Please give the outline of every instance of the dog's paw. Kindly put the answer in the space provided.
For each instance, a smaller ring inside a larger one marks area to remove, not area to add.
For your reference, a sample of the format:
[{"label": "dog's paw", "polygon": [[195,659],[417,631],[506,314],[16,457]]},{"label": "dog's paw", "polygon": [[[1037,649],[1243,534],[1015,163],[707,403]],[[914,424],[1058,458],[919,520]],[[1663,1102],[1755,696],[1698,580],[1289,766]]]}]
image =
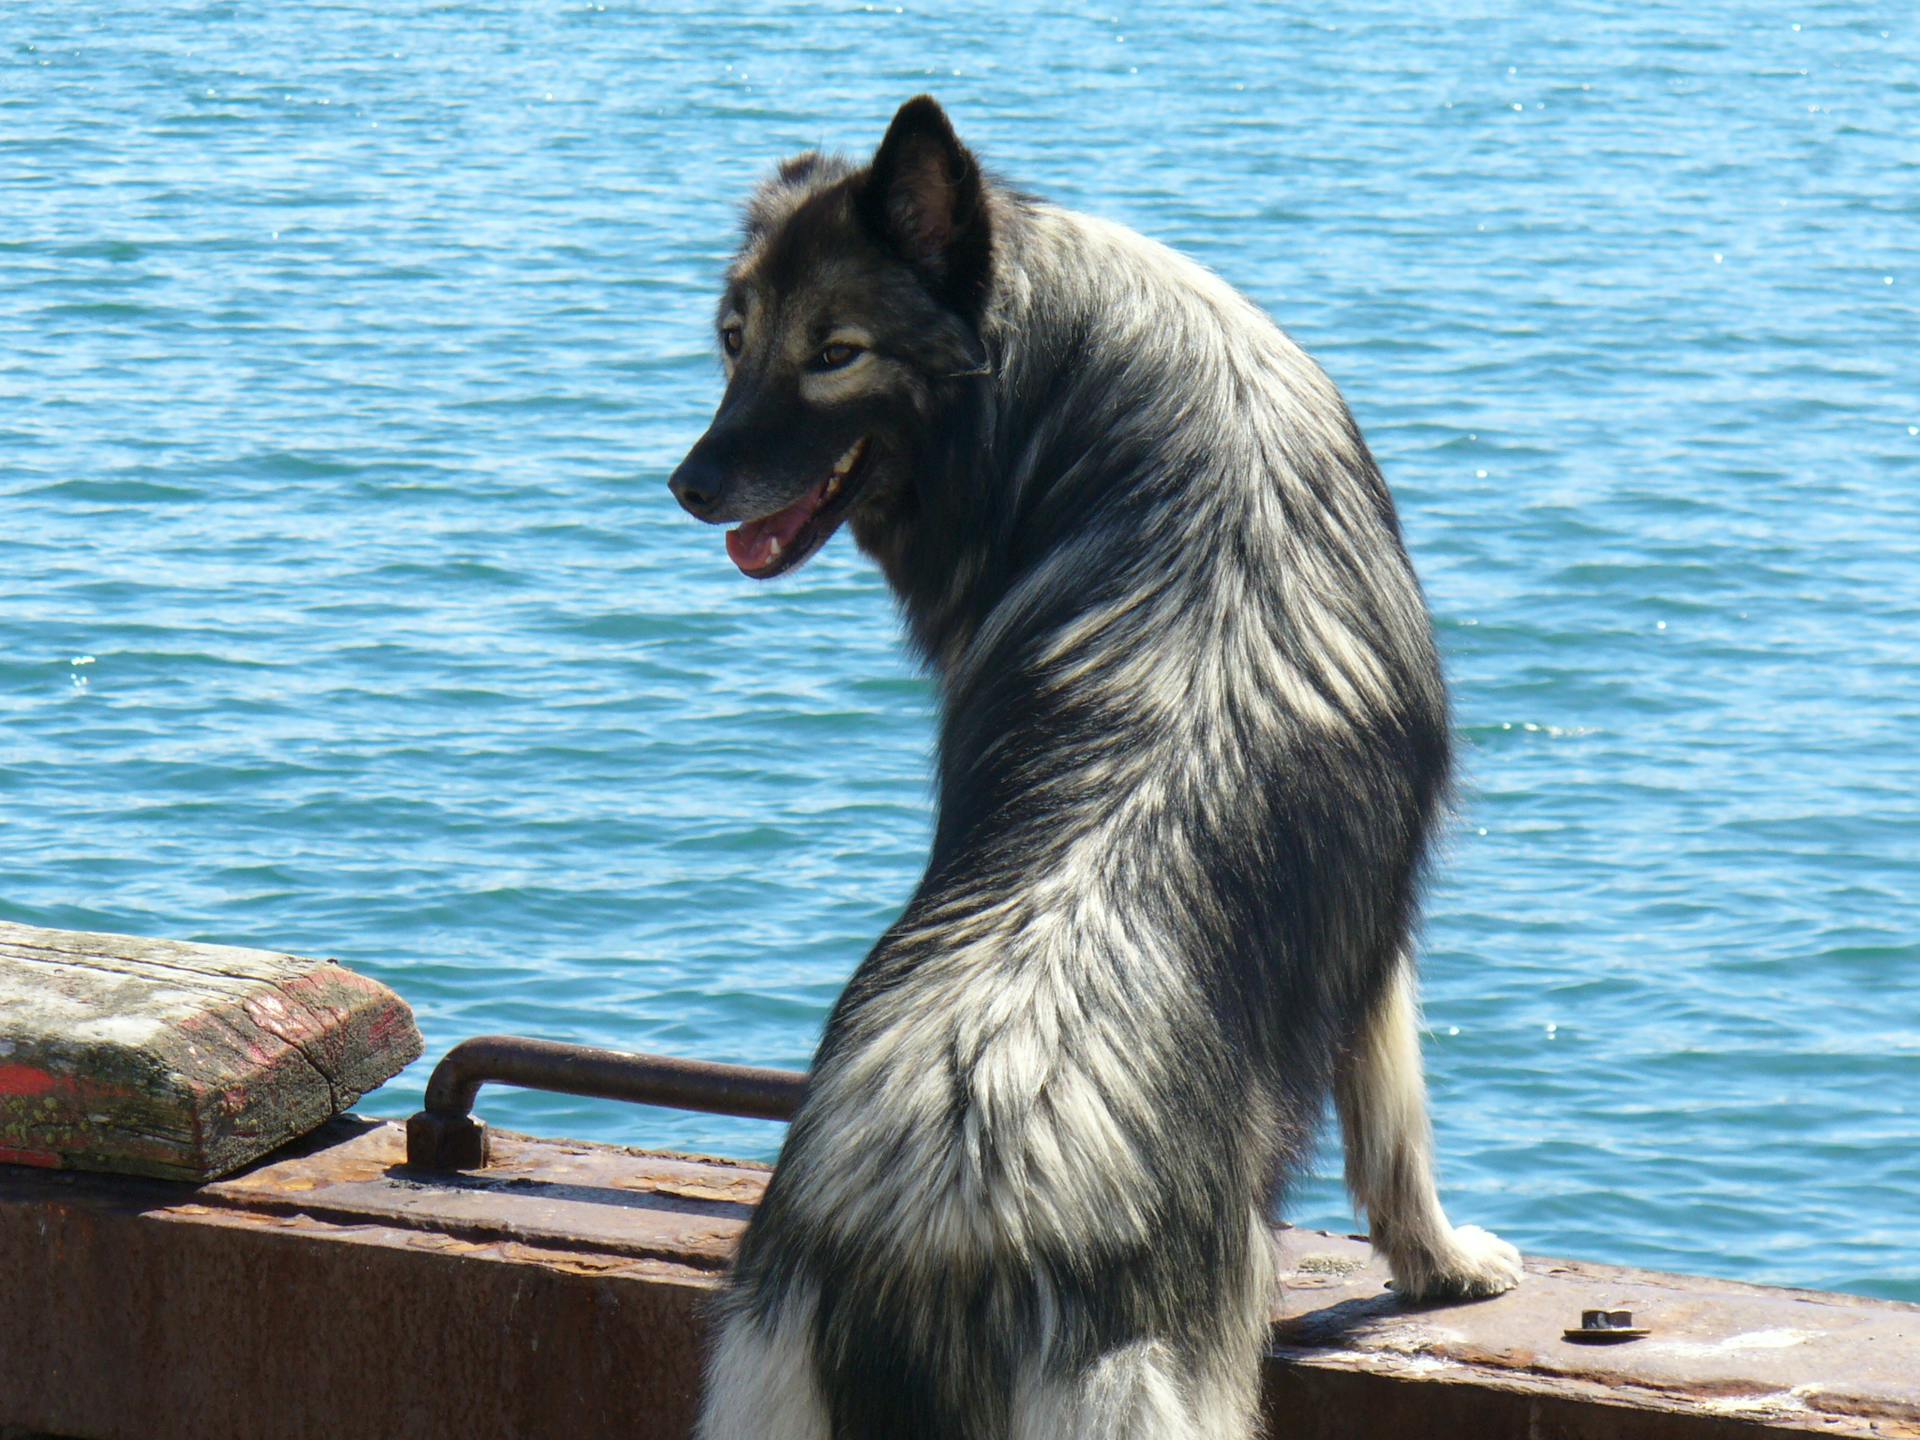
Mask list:
[{"label": "dog's paw", "polygon": [[1453,1229],[1440,1247],[1414,1256],[1389,1256],[1396,1290],[1408,1299],[1427,1300],[1486,1298],[1503,1293],[1519,1284],[1523,1276],[1522,1261],[1517,1248],[1480,1227],[1468,1225]]}]

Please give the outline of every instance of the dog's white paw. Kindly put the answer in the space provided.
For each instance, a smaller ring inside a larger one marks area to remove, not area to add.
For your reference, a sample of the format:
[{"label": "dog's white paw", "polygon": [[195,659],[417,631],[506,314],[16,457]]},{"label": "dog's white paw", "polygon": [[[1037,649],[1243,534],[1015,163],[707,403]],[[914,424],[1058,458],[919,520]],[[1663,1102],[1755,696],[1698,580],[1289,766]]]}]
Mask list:
[{"label": "dog's white paw", "polygon": [[1405,1256],[1388,1256],[1397,1291],[1409,1299],[1426,1300],[1484,1298],[1503,1293],[1519,1284],[1523,1275],[1521,1255],[1516,1247],[1480,1227],[1468,1225],[1452,1229],[1444,1243],[1431,1252]]}]

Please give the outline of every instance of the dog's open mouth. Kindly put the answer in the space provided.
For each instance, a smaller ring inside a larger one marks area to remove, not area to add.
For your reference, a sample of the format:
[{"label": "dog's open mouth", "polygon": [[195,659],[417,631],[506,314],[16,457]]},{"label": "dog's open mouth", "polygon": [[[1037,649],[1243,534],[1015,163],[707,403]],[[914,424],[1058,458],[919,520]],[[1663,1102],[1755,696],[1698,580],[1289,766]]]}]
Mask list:
[{"label": "dog's open mouth", "polygon": [[850,507],[870,445],[864,437],[852,445],[834,465],[828,477],[785,508],[732,529],[725,536],[729,557],[743,573],[754,579],[769,579],[804,562],[829,538]]}]

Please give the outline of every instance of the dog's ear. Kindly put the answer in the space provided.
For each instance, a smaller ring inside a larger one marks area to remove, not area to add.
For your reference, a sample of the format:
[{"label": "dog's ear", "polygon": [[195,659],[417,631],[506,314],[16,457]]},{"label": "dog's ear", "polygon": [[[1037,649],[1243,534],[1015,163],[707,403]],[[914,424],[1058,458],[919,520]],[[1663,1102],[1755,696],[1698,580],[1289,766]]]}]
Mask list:
[{"label": "dog's ear", "polygon": [[990,224],[980,167],[971,153],[960,143],[942,107],[925,94],[906,102],[897,113],[874,158],[857,200],[865,224],[897,254],[918,268],[945,299],[971,314],[984,296],[989,272]]}]

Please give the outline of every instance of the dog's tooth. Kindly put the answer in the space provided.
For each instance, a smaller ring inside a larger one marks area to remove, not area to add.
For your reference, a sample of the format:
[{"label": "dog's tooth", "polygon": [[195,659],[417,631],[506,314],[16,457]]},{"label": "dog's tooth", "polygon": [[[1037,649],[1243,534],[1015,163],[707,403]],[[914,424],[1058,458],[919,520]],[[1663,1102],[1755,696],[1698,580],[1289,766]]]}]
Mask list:
[{"label": "dog's tooth", "polygon": [[824,491],[824,498],[829,499],[833,498],[841,488],[842,480],[841,473],[837,472],[827,481]]},{"label": "dog's tooth", "polygon": [[837,477],[845,477],[858,462],[863,454],[867,443],[864,438],[855,443],[840,459],[833,468],[833,474]]},{"label": "dog's tooth", "polygon": [[777,537],[769,537],[768,543],[769,547],[769,559],[777,559],[780,555],[783,549],[781,543]]}]

